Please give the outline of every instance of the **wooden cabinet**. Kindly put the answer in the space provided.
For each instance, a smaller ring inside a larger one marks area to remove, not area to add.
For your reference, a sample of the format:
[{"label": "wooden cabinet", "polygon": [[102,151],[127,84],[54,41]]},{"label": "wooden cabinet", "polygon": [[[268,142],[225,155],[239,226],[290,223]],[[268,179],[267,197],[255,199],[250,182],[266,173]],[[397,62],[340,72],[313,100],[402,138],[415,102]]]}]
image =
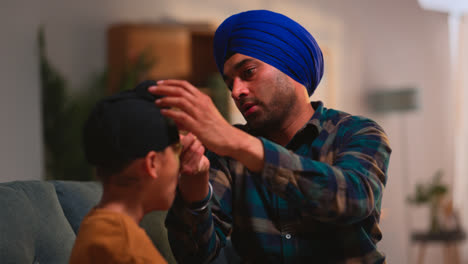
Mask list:
[{"label": "wooden cabinet", "polygon": [[153,79],[157,80],[170,78],[185,79],[197,86],[204,86],[206,82],[217,70],[213,54],[213,40],[215,28],[207,24],[115,24],[110,27],[108,31],[108,60],[109,88],[112,92],[116,90],[124,75],[126,70],[134,65],[140,56],[144,56],[148,59],[153,61],[154,63],[147,72],[143,79]]}]

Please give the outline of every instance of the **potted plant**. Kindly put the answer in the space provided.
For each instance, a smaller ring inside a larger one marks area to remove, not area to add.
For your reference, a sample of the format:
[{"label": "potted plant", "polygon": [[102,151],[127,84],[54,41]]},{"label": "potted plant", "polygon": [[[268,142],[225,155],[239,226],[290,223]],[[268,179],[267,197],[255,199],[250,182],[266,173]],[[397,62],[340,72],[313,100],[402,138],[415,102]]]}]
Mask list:
[{"label": "potted plant", "polygon": [[443,174],[442,170],[438,170],[434,175],[431,181],[425,184],[418,183],[416,186],[414,195],[408,197],[408,202],[417,205],[429,205],[430,213],[430,233],[436,233],[441,231],[441,224],[439,220],[439,213],[444,195],[446,195],[448,191],[447,186],[441,180]]}]

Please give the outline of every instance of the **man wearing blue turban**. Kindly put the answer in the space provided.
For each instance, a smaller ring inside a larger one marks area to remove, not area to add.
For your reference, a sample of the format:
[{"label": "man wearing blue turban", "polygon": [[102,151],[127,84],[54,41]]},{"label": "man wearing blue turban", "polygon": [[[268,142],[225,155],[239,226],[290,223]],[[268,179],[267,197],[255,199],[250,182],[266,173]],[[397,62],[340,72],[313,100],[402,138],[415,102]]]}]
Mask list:
[{"label": "man wearing blue turban", "polygon": [[167,107],[161,112],[176,121],[179,128],[191,132],[181,138],[184,148],[177,197],[165,220],[174,255],[180,263],[205,263],[214,259],[230,237],[237,254],[248,263],[385,263],[385,256],[377,250],[376,244],[382,237],[379,226],[380,210],[391,148],[381,127],[371,120],[324,107],[321,102],[310,102],[310,97],[319,83],[324,71],[322,52],[311,34],[300,25],[286,16],[266,10],[256,10],[236,14],[226,19],[217,29],[214,40],[214,52],[217,66],[247,124],[232,126],[223,119],[209,97],[187,82],[178,80],[162,80],[149,90],[165,96],[155,102],[161,107]]}]

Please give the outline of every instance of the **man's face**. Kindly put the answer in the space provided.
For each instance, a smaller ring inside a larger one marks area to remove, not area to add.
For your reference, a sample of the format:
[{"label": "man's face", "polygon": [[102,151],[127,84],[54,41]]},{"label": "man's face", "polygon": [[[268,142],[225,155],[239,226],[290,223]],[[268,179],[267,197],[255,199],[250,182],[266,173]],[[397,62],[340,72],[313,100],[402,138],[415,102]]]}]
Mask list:
[{"label": "man's face", "polygon": [[291,109],[297,100],[294,82],[291,78],[274,67],[257,59],[241,54],[235,54],[224,63],[224,78],[225,82],[231,91],[231,95],[235,102],[237,107],[247,121],[248,126],[254,130],[260,133],[265,130],[275,128],[287,119]]}]

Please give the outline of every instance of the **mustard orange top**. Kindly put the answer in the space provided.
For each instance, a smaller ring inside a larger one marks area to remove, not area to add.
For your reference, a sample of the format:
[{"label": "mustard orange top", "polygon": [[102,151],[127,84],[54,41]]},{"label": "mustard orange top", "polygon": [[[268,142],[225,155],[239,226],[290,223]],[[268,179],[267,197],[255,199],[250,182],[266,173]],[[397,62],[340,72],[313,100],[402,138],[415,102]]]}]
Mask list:
[{"label": "mustard orange top", "polygon": [[97,263],[156,263],[158,264],[167,263],[155,247],[146,233],[130,216],[104,209],[98,209],[94,208],[85,217],[82,222],[70,257],[70,264]]}]

